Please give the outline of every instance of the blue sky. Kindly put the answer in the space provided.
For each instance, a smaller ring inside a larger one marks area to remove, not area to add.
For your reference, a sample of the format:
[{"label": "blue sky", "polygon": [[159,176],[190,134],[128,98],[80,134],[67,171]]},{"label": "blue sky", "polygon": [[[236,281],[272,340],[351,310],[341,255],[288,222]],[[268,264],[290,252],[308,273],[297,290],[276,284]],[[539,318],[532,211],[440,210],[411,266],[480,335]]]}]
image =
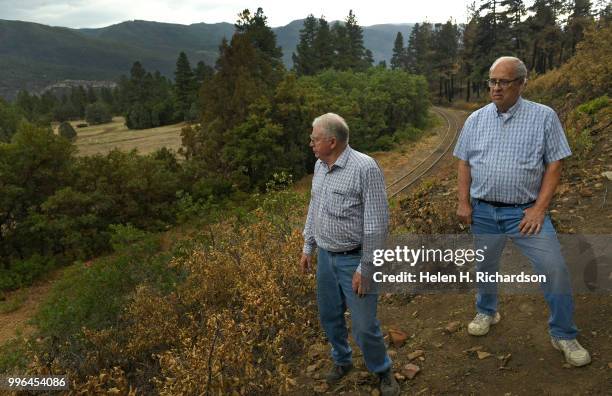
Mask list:
[{"label": "blue sky", "polygon": [[261,6],[272,27],[285,25],[293,20],[304,18],[310,13],[318,17],[324,15],[327,20],[343,20],[352,8],[360,24],[366,26],[383,23],[412,23],[427,20],[431,22],[446,22],[450,17],[460,23],[465,22],[467,2],[463,0],[395,1],[382,0],[356,1],[323,1],[319,0],[297,1],[262,0],[255,2],[231,0],[100,0],[0,0],[0,19],[19,20],[76,28],[89,27],[102,27],[128,20],[138,19],[163,22],[186,24],[196,23],[235,22],[237,13],[246,8],[253,10]]}]

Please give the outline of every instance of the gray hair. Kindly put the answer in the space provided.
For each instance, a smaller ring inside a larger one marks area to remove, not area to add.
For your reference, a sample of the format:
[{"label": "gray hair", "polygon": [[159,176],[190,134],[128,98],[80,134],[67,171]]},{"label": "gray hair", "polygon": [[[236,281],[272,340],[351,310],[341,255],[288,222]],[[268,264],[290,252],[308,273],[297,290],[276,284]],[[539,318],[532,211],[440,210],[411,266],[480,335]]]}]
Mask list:
[{"label": "gray hair", "polygon": [[525,65],[519,58],[510,56],[502,56],[495,61],[490,68],[490,72],[500,63],[506,61],[511,61],[515,63],[515,78],[522,78],[523,81],[526,81],[528,72]]},{"label": "gray hair", "polygon": [[327,137],[335,137],[338,142],[344,143],[348,143],[349,137],[349,128],[345,120],[340,116],[334,113],[327,113],[317,117],[316,117],[312,123],[312,127],[319,126],[321,127]]}]

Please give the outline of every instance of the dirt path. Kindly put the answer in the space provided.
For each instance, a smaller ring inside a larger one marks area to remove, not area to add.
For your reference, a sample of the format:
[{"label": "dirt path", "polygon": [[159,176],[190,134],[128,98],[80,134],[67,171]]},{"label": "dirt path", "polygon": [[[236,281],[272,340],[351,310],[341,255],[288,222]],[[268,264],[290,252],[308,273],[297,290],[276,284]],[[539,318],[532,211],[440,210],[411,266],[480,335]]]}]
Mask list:
[{"label": "dirt path", "polygon": [[0,345],[13,338],[18,334],[26,336],[32,333],[34,329],[28,322],[35,314],[40,305],[49,294],[55,281],[61,276],[62,270],[60,269],[51,273],[30,287],[7,293],[6,298],[6,302],[16,298],[19,293],[25,293],[25,299],[16,310],[6,313],[0,313]]}]

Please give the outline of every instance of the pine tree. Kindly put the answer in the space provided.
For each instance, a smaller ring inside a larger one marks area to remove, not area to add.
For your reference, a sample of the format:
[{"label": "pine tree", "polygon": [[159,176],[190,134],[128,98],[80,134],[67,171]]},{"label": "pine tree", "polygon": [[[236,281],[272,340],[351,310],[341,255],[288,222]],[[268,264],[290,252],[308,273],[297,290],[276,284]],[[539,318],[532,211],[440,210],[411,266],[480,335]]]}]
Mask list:
[{"label": "pine tree", "polygon": [[394,44],[391,61],[390,60],[391,69],[406,69],[406,50],[404,46],[404,42],[403,35],[399,32],[398,32],[395,39]]},{"label": "pine tree", "polygon": [[355,15],[351,9],[345,21],[347,41],[348,43],[348,62],[351,66],[348,67],[354,70],[364,70],[371,66],[373,59],[372,61],[371,51],[369,58],[367,55],[363,40],[363,30],[358,23]]},{"label": "pine tree", "polygon": [[323,16],[318,21],[318,29],[316,33],[314,43],[313,42],[314,51],[317,55],[318,64],[316,69],[320,71],[334,67],[334,44],[332,35],[328,23]]},{"label": "pine tree", "polygon": [[560,11],[558,2],[539,0],[535,0],[534,4],[528,9],[534,13],[526,21],[527,26],[529,27],[532,40],[529,63],[534,70],[539,74],[558,66],[563,56],[562,49],[562,32],[556,17]]},{"label": "pine tree", "polygon": [[445,23],[437,26],[433,39],[434,46],[435,50],[432,57],[432,65],[439,83],[439,99],[445,96],[450,103],[453,99],[454,93],[454,79],[458,69],[458,56],[459,34],[458,27],[449,20]]},{"label": "pine tree", "polygon": [[202,61],[199,61],[194,71],[194,75],[198,88],[206,81],[210,80],[214,74],[214,68],[206,64]]},{"label": "pine tree", "polygon": [[262,8],[258,8],[255,14],[251,15],[250,10],[246,9],[239,14],[239,18],[235,24],[236,32],[247,36],[256,49],[264,53],[270,62],[275,63],[279,63],[282,56],[282,49],[277,46],[275,33],[267,26],[267,18],[264,14]]},{"label": "pine tree", "polygon": [[196,86],[193,73],[188,58],[184,52],[180,52],[179,56],[176,63],[175,76],[175,82],[174,89],[176,97],[179,114],[179,117],[185,119],[193,102],[195,101]]},{"label": "pine tree", "polygon": [[88,86],[87,91],[87,102],[88,104],[95,103],[97,100],[97,96],[95,91],[92,86]]},{"label": "pine tree", "polygon": [[502,0],[500,5],[506,9],[500,13],[502,18],[508,21],[509,36],[513,44],[510,48],[512,53],[516,56],[522,59],[525,57],[527,48],[527,34],[523,20],[523,19],[527,12],[524,0]]},{"label": "pine tree", "polygon": [[568,51],[565,58],[568,58],[574,55],[576,51],[576,46],[578,42],[582,41],[584,34],[584,30],[589,26],[594,24],[594,21],[592,13],[592,5],[590,0],[574,0],[572,3],[568,4],[570,13],[566,26],[566,31]]},{"label": "pine tree", "polygon": [[345,25],[341,24],[337,21],[332,25],[331,32],[334,51],[333,68],[339,70],[347,70],[351,68],[351,64],[349,58],[350,46]]},{"label": "pine tree", "polygon": [[294,69],[298,75],[315,75],[319,70],[320,61],[316,52],[315,44],[318,28],[318,23],[316,18],[311,13],[304,21],[303,27],[300,31],[300,39],[296,49],[297,53],[293,53],[292,57]]},{"label": "pine tree", "polygon": [[433,44],[432,39],[432,25],[427,22],[420,24],[415,24],[409,37],[407,53],[407,61],[410,71],[416,74],[422,74],[427,75],[432,67],[432,48]]}]

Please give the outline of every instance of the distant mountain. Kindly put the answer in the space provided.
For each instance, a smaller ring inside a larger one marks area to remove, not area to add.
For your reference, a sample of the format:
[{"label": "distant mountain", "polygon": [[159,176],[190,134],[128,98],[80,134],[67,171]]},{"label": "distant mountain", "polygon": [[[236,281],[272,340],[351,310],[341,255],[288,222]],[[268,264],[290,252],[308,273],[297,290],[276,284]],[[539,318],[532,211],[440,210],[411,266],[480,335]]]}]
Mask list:
[{"label": "distant mountain", "polygon": [[[148,71],[158,70],[172,79],[178,53],[184,50],[193,66],[201,60],[212,66],[218,55],[218,47],[223,37],[230,38],[234,30],[234,25],[229,23],[208,24],[204,23],[185,25],[134,20],[96,29],[72,29],[19,21],[0,20],[0,97],[12,99],[20,89],[25,89],[31,92],[39,92],[47,86],[63,80],[115,80],[122,74],[128,74],[133,61],[139,60]],[[407,39],[413,24],[386,24],[364,27],[364,45],[372,51],[376,61],[385,60],[389,62],[395,37],[399,30]],[[303,20],[296,20],[285,26],[274,28],[278,43],[283,49],[283,59],[288,68],[292,66],[291,56],[297,44]]]}]

